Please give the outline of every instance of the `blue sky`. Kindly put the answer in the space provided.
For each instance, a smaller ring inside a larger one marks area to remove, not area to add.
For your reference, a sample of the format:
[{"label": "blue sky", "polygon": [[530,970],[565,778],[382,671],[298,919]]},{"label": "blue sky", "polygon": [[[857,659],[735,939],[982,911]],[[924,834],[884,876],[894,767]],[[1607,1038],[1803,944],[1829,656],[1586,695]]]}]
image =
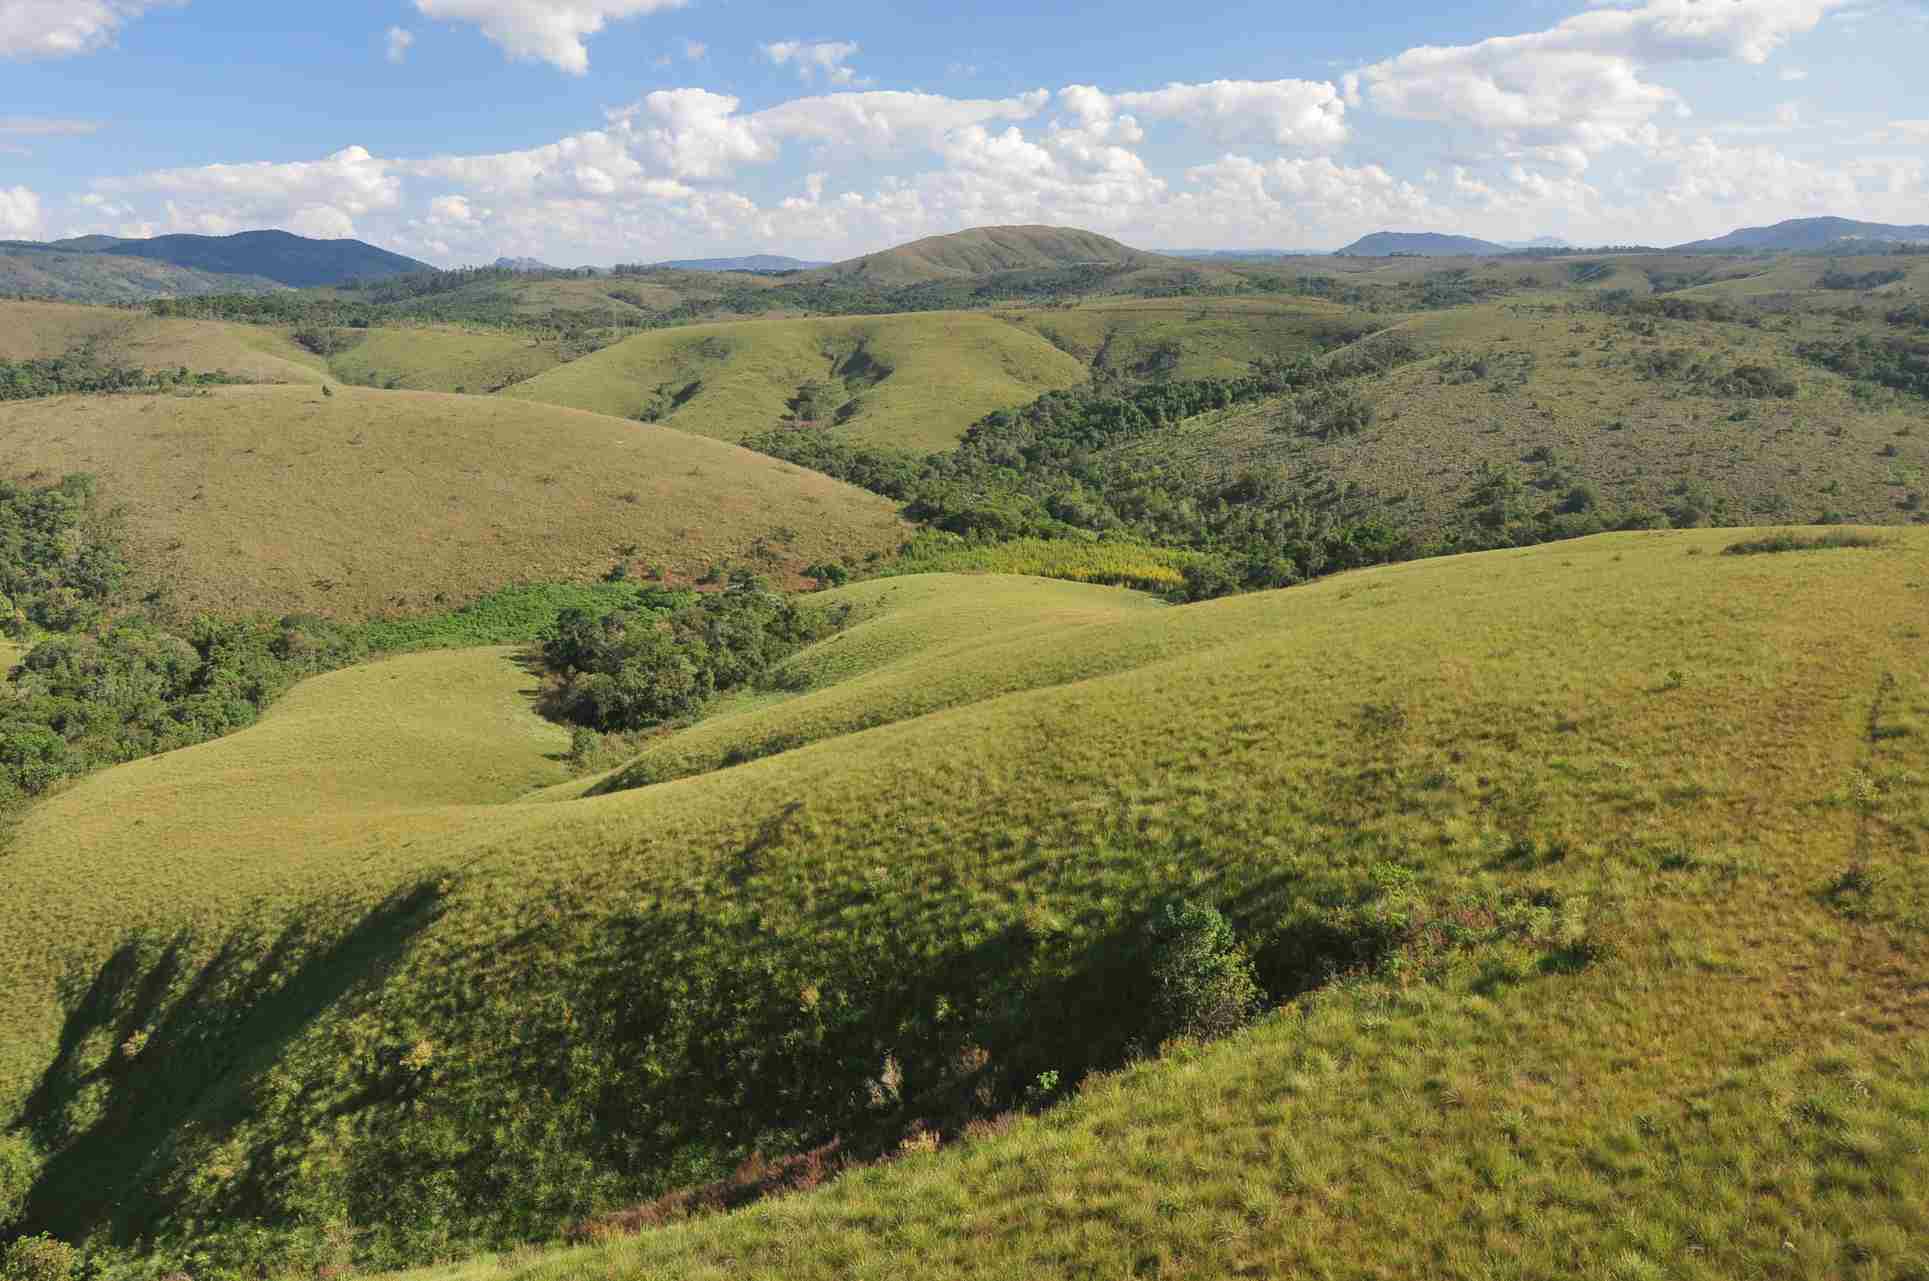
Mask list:
[{"label": "blue sky", "polygon": [[0,0],[0,237],[233,231],[258,226],[362,237],[444,265],[526,254],[573,265],[757,250],[830,258],[986,222],[1084,225],[1147,247],[1334,247],[1375,229],[1446,230],[1513,240],[1551,233],[1586,243],[1671,243],[1744,225],[1818,213],[1929,223],[1928,9],[1918,0],[1662,0],[1478,3],[1442,10],[1413,4],[1147,3],[1010,3],[774,5],[747,0],[388,0],[319,6],[208,0]]}]

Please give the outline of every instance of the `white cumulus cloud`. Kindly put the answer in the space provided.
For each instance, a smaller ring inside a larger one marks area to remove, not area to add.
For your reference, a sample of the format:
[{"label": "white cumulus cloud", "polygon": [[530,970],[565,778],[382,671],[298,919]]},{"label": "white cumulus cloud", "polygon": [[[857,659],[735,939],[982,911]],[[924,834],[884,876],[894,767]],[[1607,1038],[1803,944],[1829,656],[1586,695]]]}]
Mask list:
[{"label": "white cumulus cloud", "polygon": [[96,183],[97,193],[124,198],[146,194],[164,196],[165,219],[170,230],[222,234],[259,227],[276,227],[328,239],[355,235],[355,220],[365,214],[396,209],[402,200],[402,185],[393,165],[356,145],[311,162],[221,164],[155,171],[129,178],[104,179]]},{"label": "white cumulus cloud", "polygon": [[42,226],[42,213],[39,198],[35,192],[23,186],[15,186],[10,188],[0,187],[0,239],[31,239],[40,234]]},{"label": "white cumulus cloud", "polygon": [[399,64],[405,61],[409,50],[415,39],[412,32],[399,26],[390,26],[386,33],[386,57],[389,62]]},{"label": "white cumulus cloud", "polygon": [[572,75],[585,75],[590,64],[585,39],[600,32],[608,22],[679,8],[685,0],[415,0],[415,8],[427,18],[472,23],[512,58],[545,61]]},{"label": "white cumulus cloud", "polygon": [[1650,0],[1635,8],[1593,8],[1538,33],[1495,37],[1463,46],[1420,46],[1361,70],[1359,79],[1372,106],[1394,117],[1485,129],[1501,135],[1507,144],[1532,149],[1573,169],[1584,167],[1590,154],[1612,145],[1654,141],[1648,125],[1666,107],[1685,108],[1672,90],[1642,78],[1643,69],[1656,64],[1727,59],[1759,64],[1790,39],[1808,31],[1847,0]]},{"label": "white cumulus cloud", "polygon": [[109,43],[121,27],[155,7],[183,4],[187,0],[0,0],[0,57],[22,60],[62,58],[93,52]]},{"label": "white cumulus cloud", "polygon": [[857,42],[839,41],[808,42],[800,41],[781,41],[760,45],[761,53],[776,66],[795,66],[802,80],[809,81],[821,73],[832,85],[847,86],[859,83],[855,70],[847,65],[848,60],[861,51]]}]

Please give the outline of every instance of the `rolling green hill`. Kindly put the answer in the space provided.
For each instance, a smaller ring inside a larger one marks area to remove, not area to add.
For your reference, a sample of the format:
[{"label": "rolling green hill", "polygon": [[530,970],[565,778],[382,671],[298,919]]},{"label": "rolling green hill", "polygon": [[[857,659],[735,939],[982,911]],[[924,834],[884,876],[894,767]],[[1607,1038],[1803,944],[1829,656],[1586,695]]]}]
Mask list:
[{"label": "rolling green hill", "polygon": [[281,332],[265,327],[221,322],[165,319],[135,311],[51,302],[0,301],[0,360],[46,359],[86,347],[101,361],[147,369],[187,368],[196,372],[221,371],[244,378],[268,382],[319,383],[325,378],[323,362]]},{"label": "rolling green hill", "polygon": [[165,588],[180,611],[309,611],[353,620],[396,610],[440,608],[514,582],[594,578],[618,561],[651,566],[687,582],[717,561],[760,560],[768,571],[784,575],[811,561],[895,547],[904,530],[886,501],[782,463],[697,436],[548,406],[496,398],[338,388],[325,398],[315,386],[257,386],[190,395],[72,396],[0,405],[0,455],[14,474],[93,471],[113,503],[124,506],[142,580]]},{"label": "rolling green hill", "polygon": [[1088,376],[1084,365],[1035,334],[985,314],[925,313],[881,318],[772,320],[695,326],[645,333],[507,389],[510,398],[566,405],[624,418],[649,415],[677,429],[727,440],[741,439],[793,417],[824,418],[852,437],[912,449],[938,448],[953,442],[971,422],[994,409],[1025,403],[1045,391],[1077,384]]},{"label": "rolling green hill", "polygon": [[[1917,1266],[1929,1172],[1920,1139],[1929,1086],[1915,991],[1923,950],[1929,671],[1919,633],[1929,532],[1896,531],[1878,546],[1732,556],[1733,530],[1630,534],[1398,566],[1202,605],[1163,608],[1115,590],[989,578],[877,581],[822,596],[853,625],[797,659],[803,691],[711,720],[651,750],[676,779],[576,799],[543,784],[552,745],[500,651],[403,659],[316,679],[243,735],[97,775],[30,814],[9,857],[2,1079],[46,1153],[29,1218],[77,1239],[191,1241],[205,1268],[252,1266],[267,1238],[221,1227],[242,1218],[295,1230],[269,1247],[285,1266],[446,1257],[463,1242],[541,1237],[588,1213],[760,1168],[739,1163],[846,1138],[848,1154],[903,1153],[814,1193],[553,1256],[510,1258],[512,1276],[985,1276],[1479,1273],[1801,1276]],[[1278,1011],[1219,1046],[1180,1046],[1115,1076],[1154,1005],[1134,949],[1161,902],[1215,902],[1246,940]],[[1066,1096],[1038,1118],[993,1120],[1000,1108]]]},{"label": "rolling green hill", "polygon": [[847,280],[889,287],[950,278],[988,275],[1004,272],[1098,264],[1113,266],[1167,266],[1170,260],[1126,246],[1107,237],[1077,229],[1041,226],[983,227],[925,239],[807,273],[807,278]]},{"label": "rolling green hill", "polygon": [[172,234],[146,238],[125,238],[94,236],[37,246],[48,251],[89,253],[118,258],[139,258],[197,271],[240,277],[263,278],[287,287],[309,287],[430,270],[429,265],[354,239],[317,240],[278,230],[255,230],[224,236]]},{"label": "rolling green hill", "polygon": [[372,387],[487,394],[537,376],[564,363],[556,343],[527,335],[445,327],[417,327],[344,331],[342,340],[350,345],[329,357],[328,369],[345,382]]},{"label": "rolling green hill", "polygon": [[227,293],[261,293],[279,291],[284,287],[267,277],[213,272],[140,257],[59,250],[19,242],[0,243],[0,295],[40,297],[90,303],[129,303],[151,299]]},{"label": "rolling green hill", "polygon": [[[1366,382],[1361,389],[1376,411],[1372,426],[1358,434],[1318,438],[1291,431],[1290,396],[1204,416],[1120,449],[1120,462],[1146,466],[1195,465],[1228,482],[1248,471],[1276,474],[1307,501],[1374,516],[1425,538],[1478,527],[1498,502],[1518,509],[1568,502],[1573,509],[1669,513],[1676,523],[1748,523],[1761,520],[1900,522],[1921,516],[1929,450],[1919,405],[1905,398],[1867,399],[1850,381],[1799,356],[1800,345],[1831,326],[1826,320],[1774,328],[1736,321],[1640,319],[1489,303],[1415,318],[1398,327],[1421,345],[1427,357]],[[1788,381],[1788,397],[1730,389],[1718,377],[1748,367],[1771,370]]]}]

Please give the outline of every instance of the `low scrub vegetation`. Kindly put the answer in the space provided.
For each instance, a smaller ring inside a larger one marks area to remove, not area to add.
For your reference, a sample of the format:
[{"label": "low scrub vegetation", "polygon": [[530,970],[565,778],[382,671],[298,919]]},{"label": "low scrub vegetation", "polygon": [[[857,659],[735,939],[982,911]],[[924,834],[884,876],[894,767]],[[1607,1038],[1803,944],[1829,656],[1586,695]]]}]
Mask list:
[{"label": "low scrub vegetation", "polygon": [[1796,551],[1850,548],[1878,548],[1892,545],[1893,538],[1853,531],[1840,530],[1814,534],[1804,534],[1790,531],[1732,543],[1723,549],[1726,555],[1752,555]]},{"label": "low scrub vegetation", "polygon": [[245,383],[253,380],[221,372],[191,372],[185,368],[155,371],[102,362],[87,352],[41,360],[0,361],[0,401],[33,399],[58,395],[142,392],[153,393]]}]

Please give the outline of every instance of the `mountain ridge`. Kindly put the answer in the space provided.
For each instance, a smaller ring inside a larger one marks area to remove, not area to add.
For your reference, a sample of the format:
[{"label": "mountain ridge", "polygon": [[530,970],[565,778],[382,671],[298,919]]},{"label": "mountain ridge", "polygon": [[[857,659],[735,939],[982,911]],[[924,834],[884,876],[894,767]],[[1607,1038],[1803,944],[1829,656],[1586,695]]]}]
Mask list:
[{"label": "mountain ridge", "polygon": [[1771,249],[1794,250],[1827,248],[1851,241],[1871,241],[1883,243],[1929,243],[1929,225],[1906,225],[1869,222],[1830,216],[1784,220],[1771,225],[1740,228],[1720,236],[1674,246],[1675,251],[1726,251]]},{"label": "mountain ridge", "polygon": [[1364,236],[1335,253],[1348,256],[1379,257],[1399,255],[1426,256],[1492,256],[1510,252],[1505,245],[1472,237],[1446,233],[1381,231]]},{"label": "mountain ridge", "polygon": [[1176,260],[1133,248],[1111,238],[1081,229],[1040,225],[985,226],[926,238],[820,268],[813,276],[823,280],[857,280],[884,285],[910,284],[1021,270],[1100,264],[1127,267],[1172,265]]},{"label": "mountain ridge", "polygon": [[204,273],[261,278],[291,288],[342,284],[355,279],[376,279],[434,269],[431,265],[355,239],[318,240],[268,228],[220,236],[172,234],[142,239],[92,235],[51,242],[9,242],[9,247],[22,251],[144,259]]}]

